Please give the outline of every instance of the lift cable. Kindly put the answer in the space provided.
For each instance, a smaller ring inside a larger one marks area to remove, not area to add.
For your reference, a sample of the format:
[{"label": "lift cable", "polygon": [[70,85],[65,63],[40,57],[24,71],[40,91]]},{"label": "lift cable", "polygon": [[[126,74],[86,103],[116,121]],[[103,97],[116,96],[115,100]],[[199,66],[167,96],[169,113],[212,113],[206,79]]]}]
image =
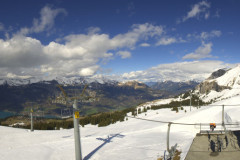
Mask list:
[{"label": "lift cable", "polygon": [[[179,125],[202,125],[202,123],[185,123],[171,122],[164,121],[154,120],[148,119],[137,117],[130,116],[126,116],[126,117],[142,120],[154,122],[163,123],[169,124],[168,123]],[[226,125],[239,125],[239,123],[226,123],[228,124],[223,124]],[[222,125],[222,123],[216,123],[216,125]]]}]

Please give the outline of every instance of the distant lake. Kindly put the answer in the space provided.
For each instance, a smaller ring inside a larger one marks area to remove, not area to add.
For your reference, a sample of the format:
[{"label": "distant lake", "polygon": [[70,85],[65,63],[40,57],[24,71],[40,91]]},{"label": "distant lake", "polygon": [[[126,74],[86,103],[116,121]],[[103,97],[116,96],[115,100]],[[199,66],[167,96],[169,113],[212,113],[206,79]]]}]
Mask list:
[{"label": "distant lake", "polygon": [[[0,111],[0,119],[3,119],[11,116],[15,116],[13,115],[17,116],[18,114],[12,112]],[[45,116],[41,118],[52,119],[58,119],[62,117],[55,115],[43,115]],[[34,113],[33,116],[34,117],[35,117]]]},{"label": "distant lake", "polygon": [[14,114],[14,113],[2,111],[0,111],[0,119],[1,119],[15,115]]}]

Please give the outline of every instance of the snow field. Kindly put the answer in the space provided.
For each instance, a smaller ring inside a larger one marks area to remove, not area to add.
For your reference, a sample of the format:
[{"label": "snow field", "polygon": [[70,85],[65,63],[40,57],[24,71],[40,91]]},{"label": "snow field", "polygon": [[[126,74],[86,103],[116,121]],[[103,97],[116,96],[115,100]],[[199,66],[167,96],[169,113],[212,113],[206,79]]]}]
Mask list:
[{"label": "snow field", "polygon": [[[162,123],[146,121],[132,118],[129,117],[127,121],[121,122],[105,127],[99,127],[91,125],[87,125],[80,128],[81,136],[83,158],[94,160],[104,160],[108,159],[115,160],[134,160],[154,160],[163,155],[166,149],[167,125]],[[27,130],[0,126],[0,160],[30,160],[34,159],[39,160],[74,160],[75,158],[74,140],[73,129],[50,131],[38,131],[30,132]],[[169,122],[194,123],[208,123],[213,122],[218,123],[222,122],[222,106],[206,106],[199,109],[192,107],[191,113],[189,107],[185,107],[177,113],[170,109],[150,110],[146,113],[139,114],[138,117],[146,119],[156,120]],[[178,143],[178,149],[182,151],[181,159],[184,159],[195,135],[199,132],[200,128],[199,126],[189,126],[172,124],[170,131],[170,147]],[[234,123],[239,121],[240,106],[225,106],[225,122],[229,122]],[[225,100],[214,104],[218,105],[226,104],[239,104],[240,96],[236,96]],[[215,129],[221,129],[220,125]],[[208,125],[205,129],[209,129]],[[184,111],[186,109],[186,114]]]}]

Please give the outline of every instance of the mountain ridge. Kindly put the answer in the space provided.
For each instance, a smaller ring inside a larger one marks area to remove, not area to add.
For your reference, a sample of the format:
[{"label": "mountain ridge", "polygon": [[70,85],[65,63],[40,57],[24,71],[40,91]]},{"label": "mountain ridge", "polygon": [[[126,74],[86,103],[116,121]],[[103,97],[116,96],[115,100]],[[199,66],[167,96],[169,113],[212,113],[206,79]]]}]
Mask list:
[{"label": "mountain ridge", "polygon": [[193,81],[179,82],[167,81],[164,81],[160,82],[151,82],[147,83],[149,87],[150,86],[153,89],[164,90],[171,93],[171,94],[176,95],[186,92],[193,89],[194,88],[199,84],[199,82]]},{"label": "mountain ridge", "polygon": [[237,65],[237,66],[233,68],[228,70],[224,73],[225,72],[219,71],[223,73],[220,74],[220,76],[216,76],[215,78],[209,78],[204,81],[198,85],[195,89],[195,93],[199,93],[204,101],[217,101],[239,95],[240,93],[240,65]]}]

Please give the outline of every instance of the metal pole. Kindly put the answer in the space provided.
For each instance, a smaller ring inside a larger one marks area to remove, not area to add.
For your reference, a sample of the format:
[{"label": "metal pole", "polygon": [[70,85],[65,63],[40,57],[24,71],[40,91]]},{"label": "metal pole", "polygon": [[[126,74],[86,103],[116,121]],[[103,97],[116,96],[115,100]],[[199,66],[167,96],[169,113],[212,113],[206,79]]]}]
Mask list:
[{"label": "metal pole", "polygon": [[226,129],[224,121],[224,104],[222,107],[222,125],[225,133],[226,135]]},{"label": "metal pole", "polygon": [[31,131],[33,132],[34,131],[33,128],[33,111],[31,107],[31,113],[30,111],[31,119]]},{"label": "metal pole", "polygon": [[172,122],[169,122],[168,125],[167,140],[167,150],[170,154],[169,143],[169,139],[170,129]]},{"label": "metal pole", "polygon": [[167,160],[165,159],[166,155],[166,149],[164,152],[164,160]]},{"label": "metal pole", "polygon": [[200,134],[201,132],[201,122],[200,124]]},{"label": "metal pole", "polygon": [[80,136],[79,124],[79,120],[76,116],[76,113],[74,112],[78,112],[78,116],[79,115],[77,103],[76,98],[74,101],[73,107],[74,113],[73,111],[74,127],[74,131],[75,147],[75,156],[76,160],[82,160],[82,154]]},{"label": "metal pole", "polygon": [[224,105],[222,105],[222,125],[224,125]]},{"label": "metal pole", "polygon": [[191,112],[191,108],[192,102],[191,104],[192,98],[192,94],[190,92],[190,110]]}]

